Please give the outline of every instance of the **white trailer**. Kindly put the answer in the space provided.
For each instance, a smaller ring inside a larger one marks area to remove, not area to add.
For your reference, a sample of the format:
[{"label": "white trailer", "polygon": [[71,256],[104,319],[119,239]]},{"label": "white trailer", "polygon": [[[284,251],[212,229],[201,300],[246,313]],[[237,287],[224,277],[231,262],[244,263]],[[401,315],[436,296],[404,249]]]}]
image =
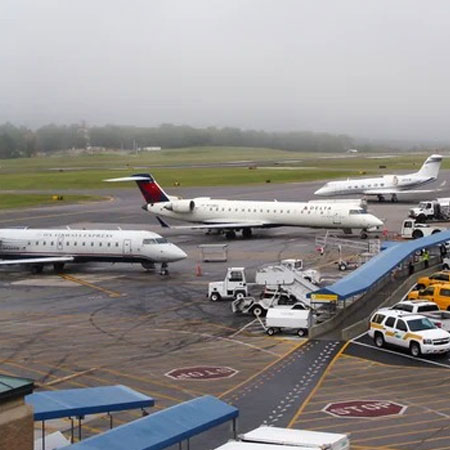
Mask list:
[{"label": "white trailer", "polygon": [[265,323],[266,333],[271,336],[283,330],[288,330],[295,331],[298,336],[302,337],[307,335],[308,331],[312,324],[312,315],[311,310],[306,309],[302,310],[292,309],[268,308]]},{"label": "white trailer", "polygon": [[409,238],[416,239],[431,235],[442,231],[446,229],[445,227],[430,226],[427,224],[418,223],[413,219],[404,219],[401,230],[401,238]]},{"label": "white trailer", "polygon": [[279,450],[289,448],[286,446],[292,446],[296,448],[312,449],[343,450],[349,450],[350,446],[349,438],[346,434],[342,434],[293,429],[265,426],[261,426],[251,431],[240,435],[239,439],[244,442],[271,444],[278,445]]},{"label": "white trailer", "polygon": [[418,206],[410,209],[409,212],[409,217],[414,218],[416,221],[421,223],[432,220],[450,220],[450,198],[438,198],[433,200],[427,201],[421,201]]}]

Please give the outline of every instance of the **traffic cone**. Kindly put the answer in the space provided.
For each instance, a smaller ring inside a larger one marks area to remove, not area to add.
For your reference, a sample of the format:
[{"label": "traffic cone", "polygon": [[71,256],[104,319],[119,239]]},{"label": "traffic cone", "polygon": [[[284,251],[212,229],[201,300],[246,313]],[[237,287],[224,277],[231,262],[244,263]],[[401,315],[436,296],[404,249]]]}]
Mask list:
[{"label": "traffic cone", "polygon": [[195,271],[195,275],[198,277],[202,276],[202,270],[200,264],[197,264],[196,267]]}]

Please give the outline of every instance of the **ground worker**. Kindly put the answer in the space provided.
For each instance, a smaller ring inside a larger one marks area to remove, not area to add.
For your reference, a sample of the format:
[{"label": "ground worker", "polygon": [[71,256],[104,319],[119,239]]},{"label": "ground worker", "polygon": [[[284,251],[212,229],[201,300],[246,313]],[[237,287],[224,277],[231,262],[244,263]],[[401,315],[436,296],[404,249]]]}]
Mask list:
[{"label": "ground worker", "polygon": [[424,263],[424,267],[427,268],[429,267],[429,260],[430,256],[428,250],[426,249],[424,249],[422,255],[422,259]]}]

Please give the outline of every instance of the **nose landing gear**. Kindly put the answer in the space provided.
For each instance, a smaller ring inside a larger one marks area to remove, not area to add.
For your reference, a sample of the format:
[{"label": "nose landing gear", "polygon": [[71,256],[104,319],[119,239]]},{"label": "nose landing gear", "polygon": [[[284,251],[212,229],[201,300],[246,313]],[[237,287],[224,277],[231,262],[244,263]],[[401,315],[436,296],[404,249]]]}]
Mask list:
[{"label": "nose landing gear", "polygon": [[164,276],[167,276],[169,274],[168,265],[167,263],[163,263],[161,264],[160,275]]}]

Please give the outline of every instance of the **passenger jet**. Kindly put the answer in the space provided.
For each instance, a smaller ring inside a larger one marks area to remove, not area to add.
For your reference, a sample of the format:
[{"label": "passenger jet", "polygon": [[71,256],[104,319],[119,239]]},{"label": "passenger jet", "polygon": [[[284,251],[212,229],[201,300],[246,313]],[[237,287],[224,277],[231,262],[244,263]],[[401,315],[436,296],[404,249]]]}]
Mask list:
[{"label": "passenger jet", "polygon": [[385,196],[391,195],[391,202],[398,202],[398,194],[402,193],[415,194],[422,194],[434,192],[440,189],[430,190],[418,190],[414,188],[433,182],[437,179],[443,156],[435,154],[428,157],[418,172],[405,175],[386,175],[372,178],[360,179],[349,179],[341,181],[332,181],[327,183],[313,194],[321,196],[348,195],[360,194],[377,196],[380,202],[385,200]]},{"label": "passenger jet", "polygon": [[384,223],[360,206],[361,200],[294,202],[225,200],[202,197],[191,199],[181,199],[177,197],[167,195],[150,174],[137,174],[132,176],[105,180],[110,182],[135,181],[144,197],[146,202],[143,209],[155,214],[163,227],[170,226],[159,217],[166,217],[193,223],[195,225],[172,227],[177,228],[204,229],[211,230],[215,229],[224,231],[227,239],[232,239],[236,237],[236,231],[241,231],[244,238],[250,237],[254,228],[268,228],[284,226],[291,226],[333,229],[341,229],[350,234],[352,229],[361,230],[361,237],[367,237],[367,231],[373,231]]},{"label": "passenger jet", "polygon": [[154,268],[155,263],[161,263],[161,274],[168,274],[167,263],[181,260],[187,257],[185,252],[158,234],[148,231],[122,230],[47,229],[0,229],[0,265],[29,264],[33,273],[41,273],[45,264],[53,264],[55,272],[59,273],[63,271],[65,263],[98,262],[115,262],[140,263],[146,270]]}]

